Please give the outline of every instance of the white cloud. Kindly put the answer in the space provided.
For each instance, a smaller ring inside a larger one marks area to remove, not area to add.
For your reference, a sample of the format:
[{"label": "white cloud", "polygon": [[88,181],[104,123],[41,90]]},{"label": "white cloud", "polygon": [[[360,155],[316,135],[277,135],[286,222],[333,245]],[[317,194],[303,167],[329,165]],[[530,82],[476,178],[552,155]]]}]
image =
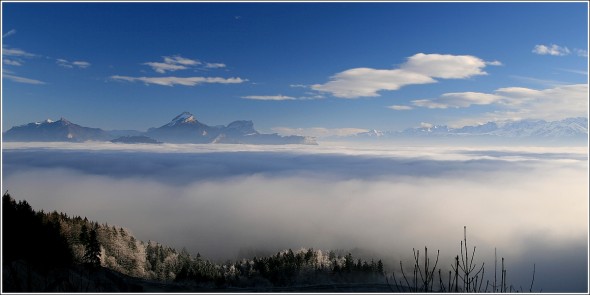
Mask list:
[{"label": "white cloud", "polygon": [[481,70],[486,66],[486,62],[476,57],[467,55],[454,55],[426,54],[420,53],[408,58],[407,62],[401,66],[403,70],[416,73],[420,73],[434,78],[453,79],[463,79],[478,75],[483,75],[488,74]]},{"label": "white cloud", "polygon": [[510,75],[509,77],[519,80],[524,81],[529,83],[533,83],[541,85],[546,86],[552,87],[562,85],[567,85],[568,83],[566,82],[554,80],[541,79],[532,77],[521,76],[517,75]]},{"label": "white cloud", "polygon": [[298,99],[303,100],[310,100],[321,99],[325,98],[325,96],[320,94],[309,92],[304,93],[307,95],[298,97]]},{"label": "white cloud", "polygon": [[588,57],[588,53],[587,50],[581,49],[575,49],[576,54],[579,56],[584,57]]},{"label": "white cloud", "polygon": [[541,55],[563,56],[566,55],[570,54],[570,50],[566,47],[559,46],[555,44],[552,44],[548,46],[544,45],[536,45],[531,52]]},{"label": "white cloud", "polygon": [[472,105],[486,105],[498,102],[502,97],[498,95],[474,92],[463,92],[461,93],[445,93],[439,98],[430,100],[426,99],[412,101],[413,104],[417,106],[431,108],[442,108],[444,109],[452,107],[457,108],[463,107],[468,107]]},{"label": "white cloud", "polygon": [[12,35],[16,34],[16,30],[14,29],[12,29],[1,36],[3,37],[1,38],[5,38]]},{"label": "white cloud", "polygon": [[411,110],[414,108],[410,106],[398,105],[393,105],[386,107],[393,110],[399,110],[397,111],[406,110]]},{"label": "white cloud", "polygon": [[155,71],[163,74],[169,71],[185,70],[192,66],[196,66],[201,64],[200,61],[187,58],[183,57],[179,55],[172,56],[166,56],[162,57],[165,62],[147,62],[143,65],[148,65]]},{"label": "white cloud", "polygon": [[163,58],[164,62],[147,62],[143,65],[148,65],[155,71],[163,74],[167,72],[175,71],[180,70],[185,70],[190,68],[194,68],[200,65],[202,68],[209,69],[225,68],[227,64],[221,63],[216,63],[202,62],[198,60],[186,58],[179,55],[172,56],[164,56]]},{"label": "white cloud", "polygon": [[502,66],[503,64],[499,61],[495,60],[497,61],[486,62],[486,65],[497,66]]},{"label": "white cloud", "polygon": [[252,95],[248,96],[243,96],[241,97],[245,99],[256,100],[269,100],[276,101],[289,100],[293,100],[297,99],[295,97],[280,95]]},{"label": "white cloud", "polygon": [[[245,153],[168,153],[165,147],[149,147],[157,153],[137,152],[138,146],[111,145],[133,152],[134,158],[127,152],[94,152],[36,149],[14,153],[4,150],[3,184],[16,199],[25,199],[37,210],[56,210],[131,229],[138,239],[156,241],[179,248],[185,247],[192,253],[200,252],[207,259],[234,259],[240,248],[248,246],[258,249],[279,250],[304,246],[316,249],[348,249],[359,247],[377,252],[375,256],[399,271],[399,259],[412,259],[412,248],[441,249],[441,263],[447,267],[459,250],[459,242],[463,237],[463,226],[467,226],[470,247],[477,246],[476,263],[485,262],[487,270],[494,262],[494,249],[508,261],[510,282],[530,284],[532,264],[549,266],[554,271],[537,271],[535,285],[550,290],[571,287],[570,277],[581,277],[574,292],[587,289],[587,260],[579,259],[587,254],[588,204],[587,149],[521,147],[517,149],[418,147],[389,146],[387,151],[378,147],[346,148],[313,146],[314,152],[302,153],[292,147],[254,147],[271,150]],[[188,149],[245,149],[243,145],[184,145]],[[455,215],[440,208],[462,208]],[[165,181],[179,178],[187,181],[181,183]],[[58,143],[71,148],[71,143]]]},{"label": "white cloud", "polygon": [[331,93],[334,97],[353,99],[361,97],[370,97],[379,96],[378,91],[387,90],[397,90],[403,86],[413,84],[421,84],[434,83],[437,81],[423,74],[408,72],[399,69],[389,70],[381,70],[369,68],[356,68],[341,72],[331,77],[331,81],[324,84],[315,84],[310,87],[317,91]]},{"label": "white cloud", "polygon": [[91,64],[89,62],[83,61],[75,61],[71,62],[67,60],[63,59],[57,59],[56,62],[59,66],[67,68],[73,68],[75,67],[83,69],[89,67]]},{"label": "white cloud", "polygon": [[586,70],[567,69],[559,69],[566,72],[568,72],[578,74],[586,76],[588,75],[588,71]]},{"label": "white cloud", "polygon": [[6,78],[14,82],[21,83],[37,85],[47,84],[45,82],[33,79],[26,78],[12,75],[5,72],[3,74],[3,78]]},{"label": "white cloud", "polygon": [[17,60],[3,59],[3,63],[6,65],[17,66],[21,66],[22,64],[18,61]]},{"label": "white cloud", "polygon": [[[433,78],[450,79],[463,79],[479,75],[483,75],[488,74],[482,70],[488,63],[476,57],[467,55],[452,55],[430,54],[419,53],[408,58],[408,60],[397,69],[353,68],[336,74],[330,78],[330,81],[324,84],[315,84],[310,87],[317,91],[330,93],[335,97],[352,99],[362,97],[368,97],[379,96],[378,92],[385,90],[397,90],[402,87],[408,85],[434,83],[438,82]],[[489,64],[498,65],[498,61],[489,62]]]},{"label": "white cloud", "polygon": [[310,87],[308,85],[298,84],[293,84],[289,85],[290,87],[295,88],[306,88]]},{"label": "white cloud", "polygon": [[303,128],[276,127],[275,127],[272,130],[284,136],[296,135],[303,136],[309,136],[321,138],[321,137],[346,136],[354,135],[359,133],[368,132],[368,129],[354,128],[325,128],[321,127]]},{"label": "white cloud", "polygon": [[133,77],[125,76],[115,75],[110,77],[111,79],[118,80],[133,82],[140,81],[138,82],[143,82],[146,84],[153,84],[167,86],[181,85],[186,86],[193,86],[205,83],[231,84],[242,83],[248,80],[242,79],[238,77],[227,78],[215,77]]},{"label": "white cloud", "polygon": [[202,63],[200,61],[187,58],[185,58],[179,55],[175,55],[175,56],[168,57],[168,56],[163,57],[165,63],[170,64],[177,64],[190,66],[191,65],[198,65]]},{"label": "white cloud", "polygon": [[91,64],[89,62],[83,61],[76,61],[72,62],[72,64],[79,67],[80,68],[86,68],[90,66]]},{"label": "white cloud", "polygon": [[164,73],[167,71],[173,71],[187,69],[187,67],[182,65],[165,63],[157,62],[147,62],[143,64],[149,66],[155,71],[159,73]]},{"label": "white cloud", "polygon": [[30,53],[20,49],[14,48],[9,48],[3,47],[2,50],[2,55],[6,56],[25,57],[36,57],[37,55]]},{"label": "white cloud", "polygon": [[432,128],[434,125],[430,123],[425,122],[421,122],[420,125],[421,128]]},{"label": "white cloud", "polygon": [[206,63],[205,66],[207,68],[225,68],[226,66],[225,64],[221,63]]},{"label": "white cloud", "polygon": [[466,92],[462,93],[447,93],[438,98],[417,100],[412,101],[415,106],[431,108],[453,108],[467,107],[474,105],[493,105],[499,109],[476,117],[464,118],[455,121],[452,125],[462,126],[471,124],[492,121],[530,119],[541,119],[551,121],[572,117],[587,116],[588,102],[588,84],[575,84],[573,85],[562,85],[541,90],[519,87],[512,87],[500,88],[491,93]]},{"label": "white cloud", "polygon": [[445,109],[449,107],[448,105],[441,103],[436,102],[436,100],[422,99],[418,99],[420,100],[414,100],[413,99],[412,104],[419,107],[424,107],[432,109]]}]

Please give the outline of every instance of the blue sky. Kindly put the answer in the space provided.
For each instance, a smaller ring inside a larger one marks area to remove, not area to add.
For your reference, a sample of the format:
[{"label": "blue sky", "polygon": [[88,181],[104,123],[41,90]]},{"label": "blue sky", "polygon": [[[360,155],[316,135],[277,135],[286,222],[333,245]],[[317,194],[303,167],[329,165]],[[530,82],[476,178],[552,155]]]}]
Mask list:
[{"label": "blue sky", "polygon": [[110,129],[145,129],[163,125],[182,111],[190,111],[202,122],[211,125],[227,124],[238,119],[253,120],[257,129],[264,132],[297,133],[308,135],[346,134],[368,129],[399,130],[427,123],[460,126],[495,121],[525,119],[558,120],[567,117],[588,116],[588,5],[583,3],[199,3],[8,3],[2,2],[2,114],[3,132],[13,126],[46,119],[64,117],[80,125]]}]

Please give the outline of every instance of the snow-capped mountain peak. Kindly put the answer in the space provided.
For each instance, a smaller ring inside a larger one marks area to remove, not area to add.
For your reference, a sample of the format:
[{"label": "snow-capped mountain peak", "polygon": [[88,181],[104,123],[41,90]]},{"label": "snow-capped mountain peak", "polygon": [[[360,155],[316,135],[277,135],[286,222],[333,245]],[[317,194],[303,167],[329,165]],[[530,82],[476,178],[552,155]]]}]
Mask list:
[{"label": "snow-capped mountain peak", "polygon": [[179,124],[193,123],[197,122],[196,118],[191,113],[187,112],[184,112],[174,118],[171,122],[166,125],[170,127]]},{"label": "snow-capped mountain peak", "polygon": [[56,121],[53,120],[49,118],[45,120],[40,122],[36,122],[33,124],[38,125],[44,125],[56,123],[64,123],[66,125],[70,123],[70,122],[63,118],[60,118],[60,120]]}]

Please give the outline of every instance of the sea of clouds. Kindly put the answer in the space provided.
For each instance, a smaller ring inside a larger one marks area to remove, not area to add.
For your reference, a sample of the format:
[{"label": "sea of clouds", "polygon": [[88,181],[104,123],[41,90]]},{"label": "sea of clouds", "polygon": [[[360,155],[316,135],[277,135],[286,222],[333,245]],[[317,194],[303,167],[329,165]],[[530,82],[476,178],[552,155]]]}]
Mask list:
[{"label": "sea of clouds", "polygon": [[7,190],[17,199],[26,199],[35,209],[56,210],[128,228],[140,239],[157,241],[220,261],[236,258],[240,250],[247,249],[275,252],[282,249],[308,247],[319,249],[362,249],[366,255],[382,258],[389,269],[399,271],[399,260],[405,261],[409,267],[413,249],[441,250],[440,267],[448,268],[459,251],[459,242],[463,237],[463,227],[467,226],[469,247],[477,246],[476,263],[486,262],[486,273],[493,273],[494,249],[506,259],[508,280],[528,291],[534,263],[536,267],[535,287],[544,291],[585,292],[588,280],[588,148],[550,147],[484,148],[347,145],[341,143],[316,146],[185,145],[132,145],[105,143],[3,143],[3,190]]}]

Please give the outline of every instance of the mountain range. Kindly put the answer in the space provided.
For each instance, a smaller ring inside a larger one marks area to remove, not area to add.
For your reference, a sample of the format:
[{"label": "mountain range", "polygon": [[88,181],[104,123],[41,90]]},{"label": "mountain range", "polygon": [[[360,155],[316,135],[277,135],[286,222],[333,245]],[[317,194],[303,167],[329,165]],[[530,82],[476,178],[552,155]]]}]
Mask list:
[{"label": "mountain range", "polygon": [[[47,120],[13,127],[4,133],[3,137],[4,141],[57,141],[80,142],[91,140],[96,141],[107,141],[129,143],[156,143],[160,142],[175,143],[198,143],[249,144],[294,144],[317,145],[315,137],[293,135],[289,136],[282,136],[276,133],[270,134],[262,134],[255,129],[253,121],[239,120],[226,125],[210,126],[198,121],[195,116],[188,112],[184,112],[173,118],[170,122],[159,127],[150,128],[145,132],[133,130],[113,130],[107,131],[97,128],[84,127],[73,123],[63,118],[57,121]],[[372,130],[348,136],[333,138],[324,138],[330,140],[395,140],[399,139],[410,140],[417,140],[433,138],[453,141],[465,139],[486,140],[504,139],[516,141],[551,142],[557,142],[571,141],[583,143],[588,141],[588,118],[582,117],[576,117],[557,121],[529,120],[498,122],[488,122],[484,124],[454,128],[443,125],[424,124],[420,127],[407,129],[400,131],[386,131]]]},{"label": "mountain range", "polygon": [[383,139],[406,138],[471,138],[487,138],[491,139],[496,138],[521,139],[544,139],[548,140],[555,139],[587,140],[588,136],[588,118],[582,117],[570,118],[557,121],[533,120],[526,120],[503,122],[488,122],[484,124],[454,128],[443,125],[424,124],[422,127],[410,128],[400,131],[386,131],[372,130],[360,133],[350,136],[351,138],[362,139],[374,139],[379,138]]},{"label": "mountain range", "polygon": [[215,143],[238,144],[300,144],[313,145],[317,144],[315,138],[304,136],[281,136],[277,134],[262,134],[255,130],[253,121],[235,121],[225,126],[210,126],[200,122],[190,112],[183,112],[164,125],[156,128],[151,128],[144,132],[132,130],[119,130],[107,131],[97,128],[84,127],[73,123],[63,118],[57,121],[47,120],[13,127],[3,134],[4,141],[64,141],[68,142],[99,141],[107,141],[131,143],[159,142],[176,143]]}]

